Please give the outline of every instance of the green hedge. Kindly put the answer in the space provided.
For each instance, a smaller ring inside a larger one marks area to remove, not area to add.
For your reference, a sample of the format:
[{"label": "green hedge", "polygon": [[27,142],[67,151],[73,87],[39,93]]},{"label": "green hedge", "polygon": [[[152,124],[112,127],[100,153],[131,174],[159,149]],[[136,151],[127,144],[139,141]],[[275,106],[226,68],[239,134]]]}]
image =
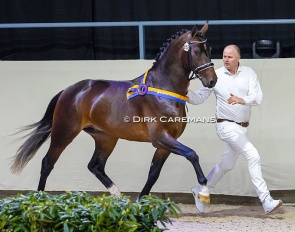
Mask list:
[{"label": "green hedge", "polygon": [[[54,195],[43,192],[30,192],[24,195],[20,194],[0,200],[0,231],[42,232],[69,231],[94,231],[111,232],[154,231],[164,231],[167,223],[172,224],[168,216],[178,217],[179,207],[173,202],[169,200],[164,200],[152,195],[143,197],[137,202],[132,202],[129,197],[123,195],[120,197],[112,195],[110,196],[103,195],[99,197],[94,197],[84,192],[68,192],[58,195]],[[161,228],[157,225],[162,224]]]}]

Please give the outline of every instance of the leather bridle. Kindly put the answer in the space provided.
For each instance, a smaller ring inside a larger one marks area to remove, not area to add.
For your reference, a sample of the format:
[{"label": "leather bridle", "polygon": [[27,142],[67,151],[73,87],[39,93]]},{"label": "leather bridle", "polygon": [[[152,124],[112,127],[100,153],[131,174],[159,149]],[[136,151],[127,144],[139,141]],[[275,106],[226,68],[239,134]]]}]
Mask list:
[{"label": "leather bridle", "polygon": [[[191,64],[192,68],[192,73],[190,77],[187,79],[192,80],[197,78],[201,80],[203,78],[198,74],[201,72],[209,68],[214,67],[214,65],[212,62],[206,63],[200,66],[196,67],[195,66],[192,62],[191,47],[190,45],[194,43],[203,44],[206,51],[207,51],[206,44],[207,39],[205,39],[201,41],[187,41],[184,45],[183,47],[187,54],[188,63]],[[190,65],[189,66],[190,68]]]}]

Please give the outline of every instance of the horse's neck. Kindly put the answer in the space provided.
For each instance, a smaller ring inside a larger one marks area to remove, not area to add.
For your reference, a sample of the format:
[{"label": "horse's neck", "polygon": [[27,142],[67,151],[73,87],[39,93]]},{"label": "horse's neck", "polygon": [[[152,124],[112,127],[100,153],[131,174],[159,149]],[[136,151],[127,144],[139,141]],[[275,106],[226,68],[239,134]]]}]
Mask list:
[{"label": "horse's neck", "polygon": [[178,70],[174,70],[171,68],[163,69],[157,68],[159,69],[153,70],[151,71],[148,76],[147,83],[148,83],[154,87],[184,95],[188,92],[187,91],[189,84],[188,77],[189,73],[181,72]]},{"label": "horse's neck", "polygon": [[149,74],[149,80],[153,87],[159,88],[173,92],[183,95],[187,93],[189,82],[188,78],[189,78],[190,71],[184,68],[182,62],[181,58],[179,56],[180,49],[183,49],[183,45],[185,42],[182,37],[180,37],[174,41],[170,44],[157,62],[156,66],[152,68],[151,72]]}]

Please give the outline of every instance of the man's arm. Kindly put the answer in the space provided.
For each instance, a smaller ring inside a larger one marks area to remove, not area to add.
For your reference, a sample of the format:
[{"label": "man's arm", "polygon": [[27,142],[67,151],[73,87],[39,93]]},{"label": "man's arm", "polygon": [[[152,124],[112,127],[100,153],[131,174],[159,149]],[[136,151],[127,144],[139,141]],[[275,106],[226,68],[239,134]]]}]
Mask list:
[{"label": "man's arm", "polygon": [[240,97],[233,95],[235,94],[230,93],[230,97],[228,99],[228,103],[231,104],[239,104],[253,106],[261,104],[263,94],[262,93],[259,81],[256,74],[253,70],[249,79],[249,91],[247,96]]},{"label": "man's arm", "polygon": [[231,105],[238,104],[245,105],[245,100],[242,98],[240,98],[231,93],[230,92],[230,97],[228,99],[228,104],[233,104]]},{"label": "man's arm", "polygon": [[262,93],[262,92],[259,81],[258,80],[256,73],[253,71],[253,73],[249,80],[249,91],[247,96],[243,97],[244,102],[245,100],[245,105],[252,105],[252,106],[261,104],[263,94]]},{"label": "man's arm", "polygon": [[189,103],[195,105],[201,104],[207,100],[213,90],[205,87],[201,87],[198,91],[195,92],[191,90],[188,90],[187,96],[189,97],[188,102]]}]

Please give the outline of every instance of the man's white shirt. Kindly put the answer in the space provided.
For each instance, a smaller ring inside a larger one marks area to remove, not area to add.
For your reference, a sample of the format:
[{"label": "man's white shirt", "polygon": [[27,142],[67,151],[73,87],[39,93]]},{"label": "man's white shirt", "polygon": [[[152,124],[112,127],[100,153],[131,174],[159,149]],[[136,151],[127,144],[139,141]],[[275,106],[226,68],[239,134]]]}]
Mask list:
[{"label": "man's white shirt", "polygon": [[[249,67],[240,65],[235,75],[231,74],[224,66],[216,70],[216,72],[218,79],[215,87],[211,88],[202,87],[195,92],[189,90],[187,95],[189,98],[188,103],[193,104],[200,104],[207,100],[213,90],[216,97],[216,111],[215,109],[216,118],[223,119],[227,119],[232,120],[238,122],[247,122],[250,120],[251,112],[251,106],[260,104],[262,99],[262,93],[260,85],[256,74],[253,69]],[[231,93],[236,96],[244,99],[246,105],[237,104],[233,105],[228,103],[227,101]]]}]

